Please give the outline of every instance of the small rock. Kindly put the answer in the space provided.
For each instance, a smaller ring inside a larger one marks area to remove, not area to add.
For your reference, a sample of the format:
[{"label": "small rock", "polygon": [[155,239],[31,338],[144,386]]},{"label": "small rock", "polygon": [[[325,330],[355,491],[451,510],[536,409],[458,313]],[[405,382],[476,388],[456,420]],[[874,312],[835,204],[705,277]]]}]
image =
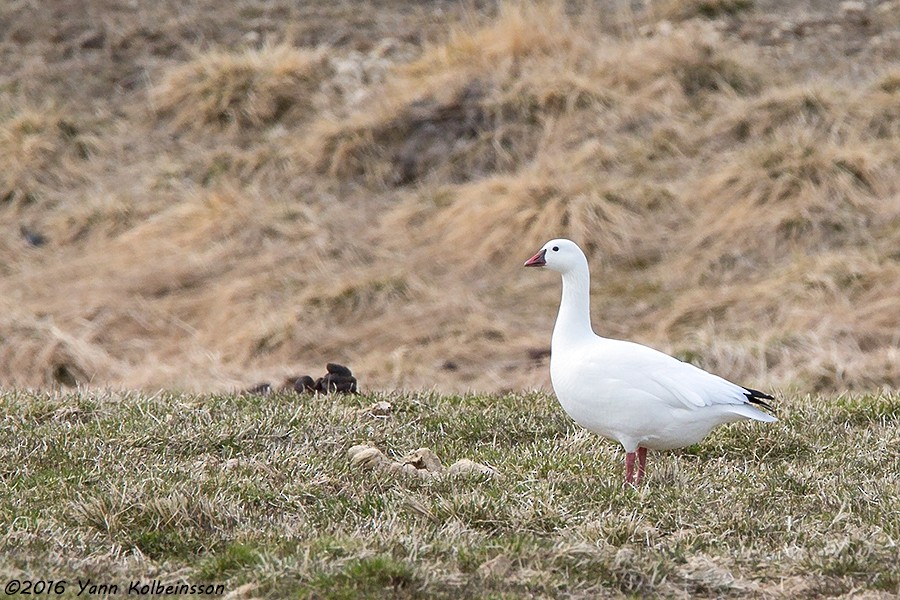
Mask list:
[{"label": "small rock", "polygon": [[387,459],[379,449],[368,445],[362,446],[354,446],[348,452],[350,459],[351,466],[357,467],[363,469],[373,469],[378,467],[387,462]]},{"label": "small rock", "polygon": [[427,478],[435,474],[432,472],[425,469],[419,469],[411,464],[407,463],[402,465],[401,472],[407,475],[422,478]]},{"label": "small rock", "polygon": [[417,469],[422,469],[431,472],[439,472],[443,470],[442,464],[439,458],[434,452],[427,448],[420,448],[404,458],[402,462],[407,465],[411,465]]},{"label": "small rock", "polygon": [[699,583],[705,588],[713,590],[742,589],[747,587],[743,581],[737,581],[730,571],[710,558],[703,555],[696,555],[688,558],[687,563],[677,569],[678,575],[688,581]]},{"label": "small rock", "polygon": [[259,587],[259,583],[248,583],[239,586],[231,590],[228,594],[223,597],[223,600],[236,600],[246,598],[253,598],[253,592]]},{"label": "small rock", "polygon": [[448,474],[452,475],[457,474],[476,473],[501,479],[504,477],[494,468],[466,459],[462,459],[453,464],[449,470],[444,470],[441,461],[434,452],[427,448],[421,448],[411,453],[399,461],[390,461],[379,449],[367,444],[359,444],[351,447],[347,452],[351,465],[363,469],[383,469],[392,473],[417,477],[421,479],[428,479]]},{"label": "small rock", "polygon": [[475,473],[481,474],[502,479],[502,475],[495,469],[486,465],[467,459],[460,459],[450,466],[448,471],[451,475]]},{"label": "small rock", "polygon": [[788,32],[792,33],[797,32],[800,27],[795,23],[791,21],[787,20],[783,20],[777,25],[777,29],[783,32]]},{"label": "small rock", "polygon": [[368,444],[360,444],[352,446],[348,449],[347,453],[348,457],[352,459],[355,455],[364,450],[371,447],[373,447]]}]

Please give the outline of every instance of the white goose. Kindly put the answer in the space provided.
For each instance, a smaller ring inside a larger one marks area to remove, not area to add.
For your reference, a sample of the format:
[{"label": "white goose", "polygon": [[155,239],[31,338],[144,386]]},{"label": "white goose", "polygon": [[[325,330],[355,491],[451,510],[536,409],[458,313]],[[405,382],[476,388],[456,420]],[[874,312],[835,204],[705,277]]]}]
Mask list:
[{"label": "white goose", "polygon": [[[604,437],[621,443],[626,451],[626,484],[635,485],[640,483],[646,470],[646,449],[665,450],[683,447],[699,442],[717,425],[747,419],[775,423],[776,418],[758,409],[755,405],[772,409],[765,401],[773,396],[738,385],[651,348],[632,342],[603,338],[594,334],[590,319],[590,276],[586,256],[575,243],[565,238],[548,241],[539,252],[524,264],[529,267],[546,267],[562,274],[562,294],[558,316],[552,334],[550,368],[552,385],[560,403],[569,416],[580,425]],[[636,483],[634,470],[636,456],[638,460]]]}]

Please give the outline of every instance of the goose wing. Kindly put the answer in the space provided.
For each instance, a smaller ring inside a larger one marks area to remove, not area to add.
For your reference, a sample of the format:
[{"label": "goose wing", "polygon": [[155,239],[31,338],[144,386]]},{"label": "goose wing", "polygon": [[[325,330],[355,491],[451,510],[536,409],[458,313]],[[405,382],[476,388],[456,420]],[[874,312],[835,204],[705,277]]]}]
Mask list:
[{"label": "goose wing", "polygon": [[615,387],[624,392],[648,394],[658,399],[663,405],[673,408],[697,409],[715,405],[747,406],[750,411],[739,411],[750,418],[771,417],[751,406],[755,404],[772,409],[765,401],[773,397],[756,390],[745,388],[683,361],[646,346],[632,342],[597,338],[593,351],[584,352],[583,372],[586,385],[598,385],[610,391]]}]

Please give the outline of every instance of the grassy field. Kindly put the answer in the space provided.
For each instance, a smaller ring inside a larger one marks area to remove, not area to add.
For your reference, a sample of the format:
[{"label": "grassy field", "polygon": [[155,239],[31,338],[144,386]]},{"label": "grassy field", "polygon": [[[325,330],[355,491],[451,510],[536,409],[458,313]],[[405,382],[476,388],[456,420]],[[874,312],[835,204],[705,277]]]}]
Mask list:
[{"label": "grassy field", "polygon": [[[40,394],[6,391],[0,395],[0,523],[0,573],[3,579],[66,580],[69,598],[78,594],[77,581],[126,586],[132,580],[223,584],[230,597],[381,598],[659,597],[808,598],[846,595],[885,599],[900,594],[900,482],[900,397],[896,395],[785,397],[776,401],[781,422],[768,426],[746,423],[718,429],[703,444],[677,452],[650,455],[649,482],[639,490],[621,488],[623,451],[573,426],[551,396],[542,393],[456,396],[435,393],[312,397],[90,393]],[[445,471],[431,476],[351,465],[348,449],[368,442],[396,461],[425,446],[442,460]],[[499,474],[446,474],[446,467],[463,457],[492,466]],[[367,408],[381,400],[392,405],[389,415],[376,416]]]}]

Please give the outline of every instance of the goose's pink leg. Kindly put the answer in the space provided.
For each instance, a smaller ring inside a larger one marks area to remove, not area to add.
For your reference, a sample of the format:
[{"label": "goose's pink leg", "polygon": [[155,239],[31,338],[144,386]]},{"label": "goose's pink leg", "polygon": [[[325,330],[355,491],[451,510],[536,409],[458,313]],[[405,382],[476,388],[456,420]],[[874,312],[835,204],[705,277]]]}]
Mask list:
[{"label": "goose's pink leg", "polygon": [[630,485],[634,486],[634,468],[636,455],[635,452],[627,452],[626,455],[626,470],[625,485]]},{"label": "goose's pink leg", "polygon": [[643,447],[639,447],[637,451],[638,465],[636,479],[636,485],[640,485],[641,482],[646,471],[646,467],[647,449]]}]

